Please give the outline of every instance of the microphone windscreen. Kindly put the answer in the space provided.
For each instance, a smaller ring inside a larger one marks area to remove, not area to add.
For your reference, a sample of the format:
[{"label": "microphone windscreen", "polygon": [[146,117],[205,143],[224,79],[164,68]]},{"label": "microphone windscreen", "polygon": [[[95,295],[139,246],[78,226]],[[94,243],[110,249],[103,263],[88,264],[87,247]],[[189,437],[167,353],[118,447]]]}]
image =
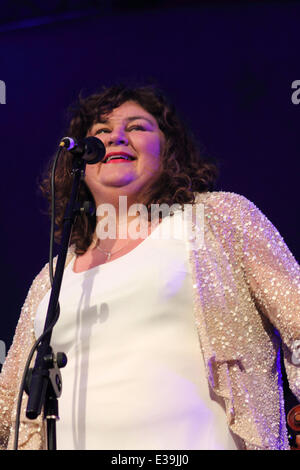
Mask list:
[{"label": "microphone windscreen", "polygon": [[104,145],[102,141],[99,139],[95,137],[91,136],[84,139],[85,145],[85,152],[82,158],[88,163],[86,164],[93,164],[102,161],[106,153],[106,150]]}]

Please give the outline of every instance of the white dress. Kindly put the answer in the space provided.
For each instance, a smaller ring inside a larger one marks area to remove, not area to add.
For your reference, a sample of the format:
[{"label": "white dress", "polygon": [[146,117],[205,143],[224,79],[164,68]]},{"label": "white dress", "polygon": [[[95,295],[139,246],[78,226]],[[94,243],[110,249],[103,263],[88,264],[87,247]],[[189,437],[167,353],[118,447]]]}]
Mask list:
[{"label": "white dress", "polygon": [[[183,214],[180,210],[175,212],[173,217],[167,216],[155,230],[133,250],[120,258],[80,273],[73,272],[74,257],[65,270],[59,302],[61,311],[59,320],[53,331],[51,344],[55,352],[62,351],[67,354],[68,364],[62,371],[63,391],[59,401],[60,420],[57,424],[57,448],[74,450],[175,449],[237,449],[236,440],[229,431],[223,406],[212,395],[207,381],[201,349],[193,315],[192,294],[192,279],[188,257],[188,242],[185,231]],[[48,292],[38,307],[35,322],[36,337],[42,332],[49,298]]]}]

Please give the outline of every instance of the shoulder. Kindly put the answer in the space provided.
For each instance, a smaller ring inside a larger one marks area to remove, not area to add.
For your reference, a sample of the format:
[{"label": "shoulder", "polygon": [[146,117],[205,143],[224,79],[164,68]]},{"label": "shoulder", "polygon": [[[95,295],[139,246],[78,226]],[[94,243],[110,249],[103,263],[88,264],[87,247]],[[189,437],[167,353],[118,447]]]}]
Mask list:
[{"label": "shoulder", "polygon": [[230,192],[220,191],[215,192],[195,193],[195,205],[203,204],[204,208],[204,220],[209,227],[214,227],[221,230],[238,232],[242,234],[245,232],[252,233],[255,231],[276,231],[276,229],[270,221],[254,203],[242,195]]},{"label": "shoulder", "polygon": [[29,288],[22,308],[22,313],[30,312],[28,307],[34,305],[43,291],[47,292],[46,291],[50,282],[49,281],[49,265],[47,262],[38,273],[32,280]]},{"label": "shoulder", "polygon": [[[24,329],[28,321],[30,322],[34,318],[36,309],[44,296],[51,288],[51,285],[49,269],[49,261],[43,265],[42,268],[32,281],[27,293],[25,300],[22,307],[20,316],[18,322],[17,329]],[[73,256],[73,250],[69,249],[66,261],[66,265],[69,263]],[[55,274],[55,270],[57,259],[57,255],[53,260],[53,270]]]},{"label": "shoulder", "polygon": [[195,193],[195,203],[202,203],[203,205],[213,209],[218,210],[218,208],[223,211],[227,209],[233,209],[242,211],[249,210],[258,210],[254,203],[248,199],[244,196],[236,193],[223,191],[213,191],[215,192]]},{"label": "shoulder", "polygon": [[274,242],[274,246],[281,247],[285,244],[284,240],[280,233],[269,218],[251,201],[244,196],[235,193],[218,191],[220,192],[200,193],[195,193],[195,204],[203,204],[204,210],[205,221],[207,225],[229,232],[237,232],[242,236],[243,240],[250,240],[258,242],[266,242],[269,246],[272,239]]},{"label": "shoulder", "polygon": [[[42,268],[33,281],[33,285],[35,283],[42,282],[46,280],[49,280],[49,262],[47,262]],[[75,254],[75,245],[71,245],[68,249],[66,258],[65,267],[67,266]],[[53,269],[55,269],[58,258],[57,254],[53,259]]]},{"label": "shoulder", "polygon": [[195,193],[195,204],[203,204],[205,213],[208,217],[214,214],[215,218],[219,216],[223,219],[228,221],[231,219],[236,221],[257,220],[267,220],[266,216],[261,211],[253,202],[242,195],[233,192],[215,191],[216,192]]}]

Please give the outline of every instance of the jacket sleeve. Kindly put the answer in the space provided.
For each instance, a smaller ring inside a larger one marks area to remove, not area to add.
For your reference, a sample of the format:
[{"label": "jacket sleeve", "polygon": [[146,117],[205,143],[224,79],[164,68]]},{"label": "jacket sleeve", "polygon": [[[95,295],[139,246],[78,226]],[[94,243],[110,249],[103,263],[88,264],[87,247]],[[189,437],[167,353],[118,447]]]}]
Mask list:
[{"label": "jacket sleeve", "polygon": [[[20,384],[28,355],[33,345],[35,339],[33,328],[33,321],[36,308],[38,304],[45,292],[43,288],[47,283],[47,264],[34,280],[29,290],[23,306],[15,332],[12,344],[7,354],[0,376],[0,413],[1,417],[0,424],[0,447],[2,450],[7,449],[9,445],[13,440],[15,415],[16,407]],[[25,416],[21,416],[21,421],[23,429],[27,427],[26,435],[28,439],[34,435],[39,426],[36,422],[29,423]]]},{"label": "jacket sleeve", "polygon": [[241,215],[239,229],[242,233],[243,247],[243,267],[247,282],[255,301],[260,308],[279,333],[281,338],[284,355],[284,361],[291,390],[300,401],[300,356],[297,364],[297,348],[300,338],[300,267],[278,231],[259,209],[251,202],[242,196],[240,196],[238,203]]}]

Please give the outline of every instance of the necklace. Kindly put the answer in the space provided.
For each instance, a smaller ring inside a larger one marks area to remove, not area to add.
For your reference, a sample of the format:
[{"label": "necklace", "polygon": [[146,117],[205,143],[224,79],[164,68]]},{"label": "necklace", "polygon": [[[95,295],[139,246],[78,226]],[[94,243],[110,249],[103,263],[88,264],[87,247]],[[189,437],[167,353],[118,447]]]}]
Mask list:
[{"label": "necklace", "polygon": [[[105,250],[99,245],[100,239],[96,239],[98,240],[93,240],[93,241],[95,244],[95,248],[107,256],[107,261],[109,261],[111,257],[111,256],[120,251],[124,248],[130,243],[131,239],[122,247],[115,251],[111,252],[112,251],[107,251]],[[148,224],[149,226],[149,221]]]},{"label": "necklace", "polygon": [[98,241],[96,245],[96,249],[103,253],[107,256],[107,261],[109,261],[111,257],[111,256],[120,251],[129,244],[130,240],[124,245],[124,246],[113,252],[109,251],[107,251],[101,248]]}]

